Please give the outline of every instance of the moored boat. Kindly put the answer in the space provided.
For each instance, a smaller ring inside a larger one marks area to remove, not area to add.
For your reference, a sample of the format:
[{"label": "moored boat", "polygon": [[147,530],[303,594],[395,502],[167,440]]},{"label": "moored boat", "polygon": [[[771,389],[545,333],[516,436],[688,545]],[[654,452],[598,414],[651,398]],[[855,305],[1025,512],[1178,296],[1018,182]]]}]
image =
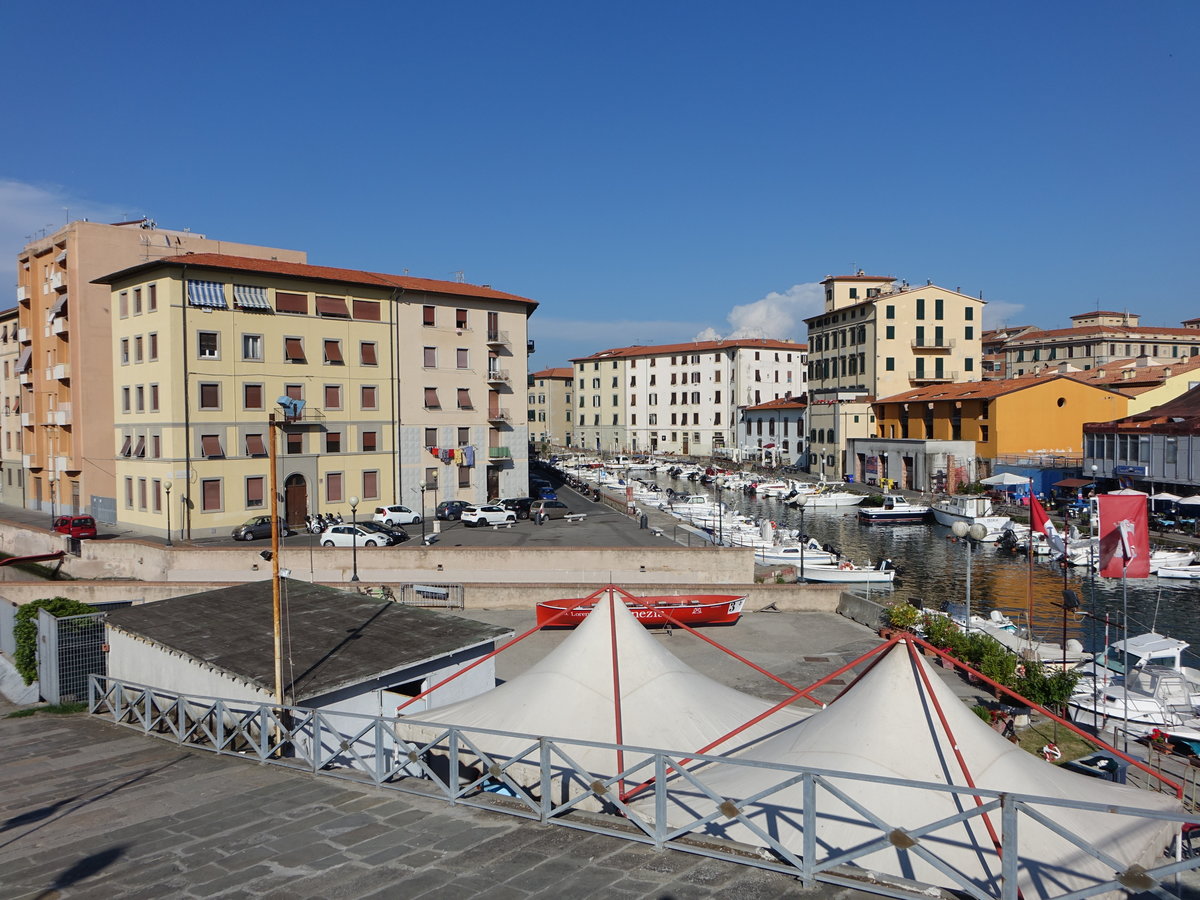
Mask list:
[{"label": "moored boat", "polygon": [[1178,566],[1159,566],[1156,573],[1159,578],[1190,580],[1200,580],[1200,564],[1193,564]]},{"label": "moored boat", "polygon": [[859,566],[846,561],[835,565],[805,564],[803,577],[806,581],[826,583],[868,584],[893,583],[897,573],[890,560],[883,560],[876,566]]},{"label": "moored boat", "polygon": [[980,495],[950,495],[932,503],[930,508],[937,523],[949,527],[960,521],[969,525],[976,524],[983,525],[987,532],[983,540],[987,542],[993,542],[999,539],[1004,529],[1011,521],[1009,517],[995,514],[990,497]]},{"label": "moored boat", "polygon": [[883,504],[878,507],[859,507],[858,512],[859,520],[866,523],[885,524],[908,523],[916,523],[925,521],[930,509],[928,505],[910,504],[906,496],[899,494],[888,494],[883,496]]},{"label": "moored boat", "polygon": [[[626,607],[638,621],[647,626],[664,626],[679,623],[690,625],[733,625],[739,620],[745,600],[743,595],[697,594],[672,596],[649,596],[625,600]],[[581,623],[595,605],[596,599],[579,598],[539,602],[536,606],[536,620],[539,627],[574,627]]]}]

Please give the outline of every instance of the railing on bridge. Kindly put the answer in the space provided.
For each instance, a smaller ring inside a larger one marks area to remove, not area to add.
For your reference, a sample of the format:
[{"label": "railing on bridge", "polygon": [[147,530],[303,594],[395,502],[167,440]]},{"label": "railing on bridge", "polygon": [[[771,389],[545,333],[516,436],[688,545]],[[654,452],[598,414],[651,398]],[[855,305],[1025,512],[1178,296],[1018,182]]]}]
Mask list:
[{"label": "railing on bridge", "polygon": [[[1083,898],[1127,888],[1171,896],[1157,887],[1174,874],[1200,867],[1200,857],[1176,860],[1163,856],[1156,865],[1124,869],[1105,846],[1095,846],[1065,823],[1103,816],[1178,823],[1179,813],[940,784],[737,758],[443,725],[407,718],[379,717],[178,694],[92,675],[88,711],[113,722],[187,746],[446,801],[789,874],[809,889],[822,882],[896,897],[930,896],[929,886],[879,874],[867,859],[873,854],[898,848],[937,873],[945,886],[970,897],[1016,900],[1022,875],[1041,880],[1042,897]],[[1021,856],[1031,846],[1017,843],[1021,828],[1034,828],[1072,844],[1081,860],[1094,859],[1113,872],[1113,878],[1068,888]],[[971,829],[992,874],[982,879],[938,851],[948,847],[946,828]],[[730,799],[706,782],[711,765],[759,770],[763,779],[750,797]],[[850,813],[873,835],[852,847],[830,847],[818,838],[818,824]],[[905,811],[869,808],[863,783],[906,789]],[[955,794],[958,813],[918,824],[921,794]],[[613,755],[613,774],[597,775],[574,760],[597,749]],[[713,824],[734,825],[755,844],[735,843],[711,835]],[[487,744],[519,748],[511,753],[488,752]],[[778,836],[783,825],[800,835],[788,841]],[[798,788],[802,803],[780,795]]]}]

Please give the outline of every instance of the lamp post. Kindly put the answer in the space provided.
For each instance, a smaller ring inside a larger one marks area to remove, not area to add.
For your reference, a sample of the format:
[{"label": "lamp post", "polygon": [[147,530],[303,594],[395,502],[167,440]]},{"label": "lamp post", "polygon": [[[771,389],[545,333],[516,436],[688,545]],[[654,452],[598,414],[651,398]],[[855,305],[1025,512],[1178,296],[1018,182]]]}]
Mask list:
[{"label": "lamp post", "polygon": [[350,496],[349,501],[351,506],[352,520],[352,576],[350,580],[358,583],[359,579],[357,568],[357,539],[356,512],[360,499],[358,496]]},{"label": "lamp post", "polygon": [[964,630],[969,636],[970,632],[971,616],[972,563],[974,544],[986,538],[987,530],[982,524],[974,523],[969,525],[963,521],[957,521],[951,527],[952,532],[961,540],[965,541],[967,549],[968,560],[967,573],[967,583],[965,597],[966,605],[965,626]]},{"label": "lamp post", "polygon": [[805,530],[804,520],[805,516],[805,509],[808,496],[802,494],[797,497],[798,506],[800,515],[800,541],[801,545],[800,558],[800,581],[805,582],[805,553],[809,543],[808,537]]},{"label": "lamp post", "polygon": [[723,507],[722,494],[725,481],[724,476],[719,476],[713,481],[717,491],[718,507],[718,544],[723,546]]},{"label": "lamp post", "polygon": [[421,495],[421,511],[420,515],[421,523],[421,527],[422,545],[424,545],[426,540],[426,513],[425,496],[428,486],[424,481],[417,485]]},{"label": "lamp post", "polygon": [[[1095,523],[1096,515],[1093,509],[1093,504],[1089,501],[1089,521],[1090,537],[1094,538],[1095,534]],[[1092,463],[1091,470],[1093,478],[1092,493],[1097,496],[1099,495],[1097,480],[1098,465]],[[1098,500],[1096,506],[1096,511],[1098,511]]]},{"label": "lamp post", "polygon": [[168,479],[163,482],[163,487],[166,494],[166,539],[165,546],[169,547],[173,546],[172,539],[171,519],[170,516],[171,503],[170,499],[173,486],[173,482]]}]

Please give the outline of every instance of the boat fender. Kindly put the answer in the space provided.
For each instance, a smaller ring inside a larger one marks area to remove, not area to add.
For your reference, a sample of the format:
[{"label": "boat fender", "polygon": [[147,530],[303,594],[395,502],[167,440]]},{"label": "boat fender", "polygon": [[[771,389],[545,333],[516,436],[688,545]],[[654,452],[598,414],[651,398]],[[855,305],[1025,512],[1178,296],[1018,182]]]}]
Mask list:
[{"label": "boat fender", "polygon": [[1043,746],[1040,751],[1046,761],[1051,762],[1055,762],[1061,758],[1062,754],[1058,747],[1052,742]]}]

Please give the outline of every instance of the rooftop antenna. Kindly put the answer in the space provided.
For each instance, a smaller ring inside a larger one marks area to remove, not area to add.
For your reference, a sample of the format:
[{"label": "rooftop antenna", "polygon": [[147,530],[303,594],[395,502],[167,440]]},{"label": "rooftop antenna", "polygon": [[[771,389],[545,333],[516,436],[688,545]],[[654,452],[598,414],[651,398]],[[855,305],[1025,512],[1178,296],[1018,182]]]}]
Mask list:
[{"label": "rooftop antenna", "polygon": [[451,273],[455,277],[455,281],[459,283],[465,283],[465,270],[457,270]]}]

